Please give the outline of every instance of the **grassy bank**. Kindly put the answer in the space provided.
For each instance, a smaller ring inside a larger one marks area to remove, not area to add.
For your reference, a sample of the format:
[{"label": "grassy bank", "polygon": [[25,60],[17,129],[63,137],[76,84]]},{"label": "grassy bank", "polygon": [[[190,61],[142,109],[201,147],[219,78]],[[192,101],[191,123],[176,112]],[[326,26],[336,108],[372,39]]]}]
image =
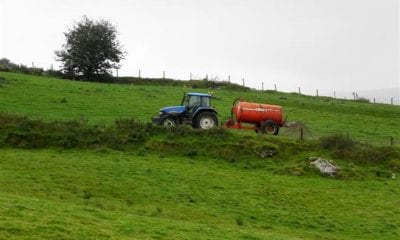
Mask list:
[{"label": "grassy bank", "polygon": [[110,238],[127,239],[131,238],[142,239],[317,239],[397,239],[399,235],[399,211],[394,207],[399,205],[399,182],[391,180],[338,181],[317,176],[302,177],[277,175],[263,169],[251,169],[239,168],[233,163],[216,159],[164,156],[149,154],[142,156],[135,154],[115,151],[101,152],[70,150],[66,151],[1,149],[0,153],[1,175],[0,221],[1,225],[0,238],[15,239],[38,239],[49,238],[72,239],[106,239]]}]

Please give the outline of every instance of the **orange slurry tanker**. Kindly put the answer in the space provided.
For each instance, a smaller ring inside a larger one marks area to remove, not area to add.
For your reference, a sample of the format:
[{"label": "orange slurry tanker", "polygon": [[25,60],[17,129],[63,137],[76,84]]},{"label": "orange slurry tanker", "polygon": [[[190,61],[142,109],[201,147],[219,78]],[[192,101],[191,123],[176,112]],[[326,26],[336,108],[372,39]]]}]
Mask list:
[{"label": "orange slurry tanker", "polygon": [[284,126],[285,122],[283,119],[283,109],[281,106],[275,105],[256,103],[248,102],[241,100],[243,99],[237,98],[233,103],[231,111],[231,117],[225,123],[225,127],[231,129],[241,129],[254,130],[257,132],[276,135],[279,133],[279,128]]}]

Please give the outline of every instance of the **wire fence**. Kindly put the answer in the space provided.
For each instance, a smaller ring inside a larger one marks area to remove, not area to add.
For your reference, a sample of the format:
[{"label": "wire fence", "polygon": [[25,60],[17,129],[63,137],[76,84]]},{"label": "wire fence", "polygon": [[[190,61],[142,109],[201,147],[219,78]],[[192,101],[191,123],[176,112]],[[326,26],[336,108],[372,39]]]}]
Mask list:
[{"label": "wire fence", "polygon": [[[371,91],[366,92],[364,91],[354,91],[346,92],[333,90],[329,90],[316,88],[314,89],[299,87],[286,88],[280,87],[279,83],[274,83],[270,81],[263,81],[251,82],[247,79],[243,77],[232,77],[231,75],[203,74],[198,74],[190,72],[185,76],[181,77],[181,80],[205,80],[213,82],[226,82],[243,86],[262,91],[268,90],[286,92],[293,92],[301,95],[305,95],[319,97],[319,96],[330,97],[334,99],[339,99],[359,101],[368,102],[374,104],[383,104],[400,105],[400,85],[398,89],[390,89],[390,91],[384,93],[380,92],[375,93]],[[163,69],[158,76],[154,75],[146,78],[171,79],[177,79],[167,75],[167,72]],[[137,76],[139,78],[145,78],[141,69],[138,69]],[[118,72],[116,71],[114,73],[118,78]],[[254,84],[260,85],[256,87]]]},{"label": "wire fence", "polygon": [[[369,137],[365,137],[355,136],[350,134],[346,134],[347,138],[351,139],[355,141],[363,144],[379,146],[383,146],[400,147],[400,138],[394,135],[392,136]],[[334,135],[343,134],[343,133],[332,131],[325,132],[324,135],[316,135],[309,132],[306,128],[301,127],[289,128],[283,128],[280,134],[283,136],[285,136],[297,139],[300,141],[311,140],[319,140],[321,137]]]}]

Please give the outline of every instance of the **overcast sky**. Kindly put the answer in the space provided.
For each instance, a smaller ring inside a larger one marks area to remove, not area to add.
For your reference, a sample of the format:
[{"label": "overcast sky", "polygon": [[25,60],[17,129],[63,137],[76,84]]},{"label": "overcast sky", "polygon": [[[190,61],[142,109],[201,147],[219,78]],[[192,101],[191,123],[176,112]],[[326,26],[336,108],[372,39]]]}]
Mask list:
[{"label": "overcast sky", "polygon": [[128,54],[119,75],[136,75],[140,68],[144,77],[160,77],[164,69],[168,77],[188,79],[191,71],[196,77],[203,77],[208,74],[225,80],[229,74],[234,82],[241,83],[241,79],[245,78],[246,84],[252,87],[261,88],[261,82],[265,83],[265,88],[273,88],[275,82],[280,90],[296,91],[299,86],[305,91],[314,92],[318,88],[321,92],[344,91],[357,91],[399,87],[399,0],[130,0],[81,0],[77,1],[55,0],[0,0],[0,57],[6,57],[15,62],[49,68],[51,64],[58,65],[55,61],[54,50],[60,49],[65,39],[63,34],[74,21],[79,21],[84,14],[91,18],[105,18],[117,26],[120,40]]}]

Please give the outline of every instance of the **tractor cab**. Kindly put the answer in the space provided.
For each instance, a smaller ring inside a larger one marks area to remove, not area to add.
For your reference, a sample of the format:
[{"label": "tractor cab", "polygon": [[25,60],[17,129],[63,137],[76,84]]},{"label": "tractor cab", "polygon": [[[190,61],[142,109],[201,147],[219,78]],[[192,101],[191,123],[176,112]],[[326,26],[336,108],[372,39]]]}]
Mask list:
[{"label": "tractor cab", "polygon": [[199,109],[200,108],[211,108],[211,100],[212,96],[208,94],[196,93],[188,93],[183,96],[181,104],[183,106],[185,106],[185,115],[190,116],[196,113]]},{"label": "tractor cab", "polygon": [[160,109],[159,116],[153,117],[152,122],[156,124],[163,125],[167,127],[171,127],[180,124],[189,124],[196,128],[208,129],[217,126],[218,122],[217,117],[217,113],[211,105],[211,101],[212,95],[203,93],[195,93],[191,92],[189,93],[185,93],[182,99],[180,106],[165,107]]}]

